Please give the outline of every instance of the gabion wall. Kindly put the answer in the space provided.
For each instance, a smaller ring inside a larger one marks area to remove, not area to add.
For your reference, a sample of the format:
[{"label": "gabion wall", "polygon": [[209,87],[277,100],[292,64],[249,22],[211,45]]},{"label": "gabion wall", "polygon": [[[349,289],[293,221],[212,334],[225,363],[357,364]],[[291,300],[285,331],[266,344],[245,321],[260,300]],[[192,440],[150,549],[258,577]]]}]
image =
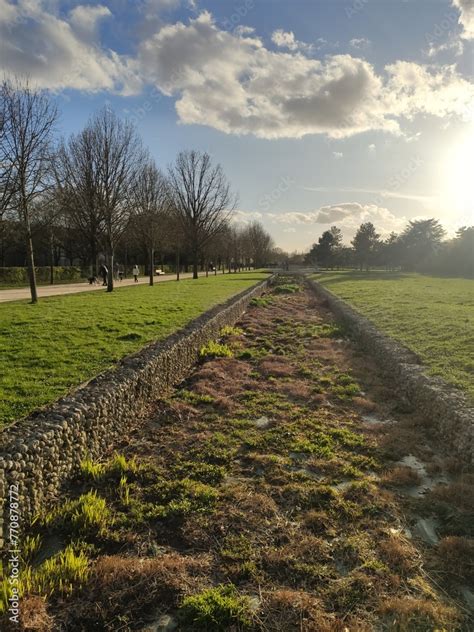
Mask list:
[{"label": "gabion wall", "polygon": [[56,499],[61,486],[78,468],[81,461],[87,456],[97,459],[109,452],[115,441],[123,436],[144,415],[148,404],[154,399],[164,395],[170,387],[181,381],[198,358],[199,350],[210,341],[217,338],[222,327],[233,324],[240,318],[251,299],[263,292],[270,280],[266,280],[200,316],[183,329],[160,342],[152,343],[137,353],[122,360],[118,368],[104,373],[44,410],[6,428],[0,435],[0,495],[4,502],[4,508],[0,515],[0,548],[4,543],[3,525],[6,525],[7,501],[12,486],[18,486],[18,503],[21,520],[24,524],[46,505]]},{"label": "gabion wall", "polygon": [[308,284],[319,296],[324,298],[337,319],[346,326],[365,351],[372,355],[387,379],[393,384],[400,396],[404,398],[430,422],[432,427],[443,440],[450,451],[467,463],[474,463],[474,409],[463,395],[439,378],[428,376],[425,367],[421,365],[416,355],[397,342],[383,334],[367,319],[359,314],[341,299],[337,297],[319,283],[308,278]]}]

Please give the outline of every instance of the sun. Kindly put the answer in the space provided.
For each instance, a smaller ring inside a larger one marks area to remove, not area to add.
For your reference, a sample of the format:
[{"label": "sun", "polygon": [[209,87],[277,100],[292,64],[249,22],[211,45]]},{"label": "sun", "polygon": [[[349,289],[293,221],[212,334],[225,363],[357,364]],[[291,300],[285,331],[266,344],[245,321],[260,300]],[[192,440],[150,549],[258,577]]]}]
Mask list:
[{"label": "sun", "polygon": [[463,224],[468,225],[474,225],[474,124],[470,124],[466,133],[443,151],[443,156],[441,168],[441,184],[443,205],[448,213],[454,217],[462,218]]}]

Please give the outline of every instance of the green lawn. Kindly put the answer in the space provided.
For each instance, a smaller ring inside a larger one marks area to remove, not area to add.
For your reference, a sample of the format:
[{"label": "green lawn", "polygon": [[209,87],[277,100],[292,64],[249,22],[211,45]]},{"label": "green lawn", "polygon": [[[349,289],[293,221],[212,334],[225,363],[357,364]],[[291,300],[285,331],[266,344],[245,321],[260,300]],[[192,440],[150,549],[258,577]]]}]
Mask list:
[{"label": "green lawn", "polygon": [[454,278],[442,278],[412,274],[373,272],[366,273],[354,272],[328,272],[314,275],[315,279],[322,282],[329,290],[346,300],[374,323],[383,331],[403,343],[417,353],[428,367],[431,374],[443,377],[448,382],[466,391],[474,399],[474,280]]},{"label": "green lawn", "polygon": [[112,366],[121,358],[137,350],[152,340],[163,338],[181,327],[204,311],[262,280],[267,275],[257,272],[251,272],[175,282],[161,283],[151,287],[144,285],[119,288],[110,294],[98,291],[58,297],[42,298],[36,306],[23,301],[0,304],[0,424],[27,414],[39,406],[52,402],[71,388]]}]

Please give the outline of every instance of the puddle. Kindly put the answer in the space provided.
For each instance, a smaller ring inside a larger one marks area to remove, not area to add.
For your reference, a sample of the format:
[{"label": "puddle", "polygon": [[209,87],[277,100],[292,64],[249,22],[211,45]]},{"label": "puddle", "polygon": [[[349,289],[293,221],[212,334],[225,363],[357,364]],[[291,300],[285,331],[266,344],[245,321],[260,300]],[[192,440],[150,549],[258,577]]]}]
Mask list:
[{"label": "puddle", "polygon": [[366,414],[361,416],[362,421],[365,425],[374,426],[383,425],[387,425],[395,423],[394,420],[388,419],[382,419],[374,414]]},{"label": "puddle", "polygon": [[267,417],[263,416],[253,422],[256,427],[262,429],[266,428],[271,424],[271,420]]},{"label": "puddle", "polygon": [[420,484],[409,488],[404,492],[411,497],[419,497],[427,493],[433,489],[438,485],[445,485],[449,483],[449,480],[445,474],[441,472],[433,476],[429,475],[426,470],[425,464],[416,457],[412,455],[408,455],[399,461],[398,461],[396,465],[407,467],[417,472],[421,480]]},{"label": "puddle", "polygon": [[418,537],[423,540],[426,544],[435,545],[439,542],[439,538],[436,532],[436,528],[439,526],[436,520],[431,518],[423,518],[418,520],[413,529],[413,533]]},{"label": "puddle", "polygon": [[178,624],[175,618],[167,614],[163,614],[154,622],[148,625],[142,629],[142,632],[172,632],[178,628]]}]

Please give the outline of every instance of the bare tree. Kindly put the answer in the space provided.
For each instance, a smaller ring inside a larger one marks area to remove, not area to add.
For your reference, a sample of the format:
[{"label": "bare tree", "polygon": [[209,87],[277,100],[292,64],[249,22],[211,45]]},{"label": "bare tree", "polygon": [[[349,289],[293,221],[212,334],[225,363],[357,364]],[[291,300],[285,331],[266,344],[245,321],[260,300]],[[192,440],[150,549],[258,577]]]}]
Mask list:
[{"label": "bare tree", "polygon": [[187,151],[179,153],[174,165],[169,167],[169,181],[171,200],[180,220],[181,226],[190,248],[193,262],[193,278],[198,278],[198,262],[203,249],[207,244],[222,228],[227,222],[235,205],[235,197],[231,194],[230,187],[220,165],[213,166],[209,154],[196,151]]},{"label": "bare tree", "polygon": [[266,264],[274,247],[274,243],[272,238],[269,234],[263,227],[261,223],[254,221],[244,228],[242,237],[245,244],[245,252],[252,260],[254,268],[260,267]]},{"label": "bare tree", "polygon": [[2,202],[15,211],[23,227],[27,253],[27,262],[32,302],[36,303],[38,298],[37,293],[31,223],[36,201],[52,185],[52,136],[58,116],[57,109],[43,92],[31,88],[27,83],[4,81],[1,88],[2,114],[1,154],[2,162],[0,181],[7,181],[7,189],[11,192],[4,198],[2,193]]},{"label": "bare tree", "polygon": [[93,157],[96,167],[97,180],[96,185],[97,202],[104,221],[104,238],[108,268],[108,277],[107,292],[113,291],[113,277],[115,248],[126,230],[133,212],[132,195],[133,185],[146,157],[141,140],[135,128],[130,122],[121,120],[111,109],[104,108],[92,118],[88,126],[92,135],[93,151]]},{"label": "bare tree", "polygon": [[99,167],[94,145],[94,134],[90,128],[86,128],[76,135],[72,135],[66,143],[62,143],[58,151],[55,169],[58,193],[60,198],[62,208],[73,228],[76,228],[88,243],[91,272],[93,276],[97,276],[97,260],[99,252],[99,246],[103,238],[104,230],[104,217],[98,194],[99,180]]},{"label": "bare tree", "polygon": [[149,285],[153,287],[154,279],[154,265],[155,249],[165,235],[169,210],[169,198],[166,180],[152,159],[148,158],[137,172],[131,191],[131,198],[134,215],[134,228],[139,239],[147,248],[149,263]]}]

